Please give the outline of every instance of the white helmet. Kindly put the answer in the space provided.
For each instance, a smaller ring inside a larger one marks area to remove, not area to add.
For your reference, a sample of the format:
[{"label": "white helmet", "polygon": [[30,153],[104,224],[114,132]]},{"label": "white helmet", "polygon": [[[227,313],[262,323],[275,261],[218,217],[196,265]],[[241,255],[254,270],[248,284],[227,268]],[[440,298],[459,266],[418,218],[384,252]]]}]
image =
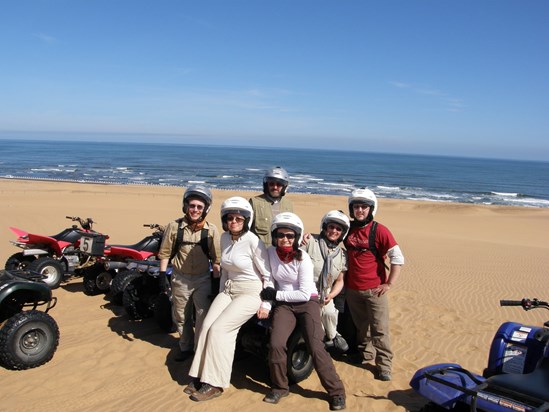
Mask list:
[{"label": "white helmet", "polygon": [[338,210],[331,210],[322,217],[321,224],[321,232],[325,232],[327,228],[328,223],[334,223],[340,225],[343,229],[340,237],[337,242],[341,242],[345,238],[350,228],[350,220],[342,211]]},{"label": "white helmet", "polygon": [[351,195],[348,199],[349,213],[352,218],[354,218],[353,207],[352,205],[357,203],[360,204],[367,204],[371,206],[368,221],[372,220],[375,215],[377,211],[378,206],[377,198],[373,192],[369,189],[364,188],[360,188],[352,191]]},{"label": "white helmet", "polygon": [[211,191],[206,187],[202,185],[193,185],[188,187],[183,196],[182,207],[183,212],[187,215],[189,202],[193,198],[197,198],[205,203],[205,207],[203,211],[201,216],[201,220],[205,219],[206,216],[210,210],[213,201],[213,197]]},{"label": "white helmet", "polygon": [[271,235],[273,247],[277,245],[276,240],[276,233],[277,229],[282,228],[287,228],[292,230],[296,233],[296,237],[294,243],[294,249],[298,249],[303,237],[304,230],[304,226],[302,221],[296,214],[289,212],[280,213],[274,217],[271,226]]},{"label": "white helmet", "polygon": [[285,195],[289,182],[289,176],[286,170],[281,167],[277,166],[269,169],[266,172],[263,179],[263,191],[265,194],[269,194],[268,185],[268,181],[275,181],[280,182],[283,186],[281,193],[281,197]]},{"label": "white helmet", "polygon": [[236,196],[238,197],[232,197],[227,199],[222,203],[220,211],[223,228],[226,232],[228,230],[227,219],[227,214],[238,214],[245,218],[244,227],[243,231],[245,232],[251,228],[251,224],[253,220],[253,210],[251,205],[246,199]]}]

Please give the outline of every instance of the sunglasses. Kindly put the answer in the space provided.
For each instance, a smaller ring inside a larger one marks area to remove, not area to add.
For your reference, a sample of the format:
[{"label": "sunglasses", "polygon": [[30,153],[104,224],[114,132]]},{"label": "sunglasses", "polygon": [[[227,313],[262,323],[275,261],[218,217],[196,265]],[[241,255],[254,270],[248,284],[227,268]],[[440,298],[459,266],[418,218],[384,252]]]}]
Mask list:
[{"label": "sunglasses", "polygon": [[366,209],[370,208],[370,205],[366,204],[353,204],[353,209]]},{"label": "sunglasses", "polygon": [[244,222],[245,218],[238,216],[227,216],[226,220],[229,222],[233,222],[234,221],[239,223]]},{"label": "sunglasses", "polygon": [[285,238],[289,240],[294,240],[296,236],[294,233],[285,233],[277,232],[276,237],[278,239],[283,239]]},{"label": "sunglasses", "polygon": [[338,232],[342,232],[343,228],[337,225],[332,224],[328,224],[327,227],[328,230],[333,230]]},{"label": "sunglasses", "polygon": [[188,207],[190,209],[195,209],[199,210],[199,211],[204,209],[204,206],[200,204],[189,204]]}]

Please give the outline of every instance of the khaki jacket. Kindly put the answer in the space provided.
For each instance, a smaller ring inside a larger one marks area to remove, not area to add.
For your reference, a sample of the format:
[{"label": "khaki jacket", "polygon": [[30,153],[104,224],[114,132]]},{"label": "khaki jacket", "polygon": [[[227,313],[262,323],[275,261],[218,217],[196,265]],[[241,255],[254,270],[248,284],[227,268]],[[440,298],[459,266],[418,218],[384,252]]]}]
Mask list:
[{"label": "khaki jacket", "polygon": [[[193,231],[185,219],[181,219],[181,226],[183,229],[183,240],[182,244],[172,260],[172,264],[175,271],[187,275],[201,275],[209,272],[209,259],[204,253],[200,244],[201,230]],[[171,221],[165,230],[158,256],[159,259],[170,259],[177,236],[178,221]],[[220,233],[216,226],[206,221],[203,228],[208,230],[208,246],[211,259],[213,264],[219,264],[221,255],[220,250]]]},{"label": "khaki jacket", "polygon": [[[272,208],[273,202],[264,194],[263,194],[250,199],[249,201],[252,206],[254,214],[254,219],[251,230],[254,233],[262,240],[267,247],[271,245],[271,238],[270,227],[272,222],[273,214]],[[290,200],[285,197],[282,197],[279,203],[279,213],[286,212],[293,212],[293,206]]]}]

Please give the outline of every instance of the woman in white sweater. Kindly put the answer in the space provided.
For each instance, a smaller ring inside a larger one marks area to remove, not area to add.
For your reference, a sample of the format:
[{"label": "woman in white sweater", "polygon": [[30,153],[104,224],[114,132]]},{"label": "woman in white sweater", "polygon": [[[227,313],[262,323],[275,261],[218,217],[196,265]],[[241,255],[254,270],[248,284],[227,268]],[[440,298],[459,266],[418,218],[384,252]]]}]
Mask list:
[{"label": "woman in white sweater", "polygon": [[221,236],[221,269],[220,292],[212,303],[204,321],[189,374],[193,379],[184,391],[194,401],[206,401],[220,396],[225,388],[229,387],[237,335],[240,327],[256,314],[261,319],[268,318],[271,307],[270,302],[261,302],[260,293],[264,287],[272,287],[267,253],[263,242],[249,230],[253,217],[253,211],[248,201],[240,197],[233,197],[226,200],[221,207],[221,216],[224,232]]}]

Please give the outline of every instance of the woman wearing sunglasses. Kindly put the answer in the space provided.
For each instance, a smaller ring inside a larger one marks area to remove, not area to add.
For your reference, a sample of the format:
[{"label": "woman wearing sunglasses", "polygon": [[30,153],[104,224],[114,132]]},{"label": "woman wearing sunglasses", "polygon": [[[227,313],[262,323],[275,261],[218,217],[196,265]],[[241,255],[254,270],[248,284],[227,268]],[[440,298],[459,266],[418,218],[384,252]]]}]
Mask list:
[{"label": "woman wearing sunglasses", "polygon": [[337,374],[332,360],[323,344],[324,332],[321,322],[319,296],[314,281],[314,272],[312,260],[307,253],[299,249],[304,232],[303,222],[296,214],[285,212],[274,217],[271,227],[272,246],[268,250],[271,273],[277,288],[266,287],[261,293],[262,300],[277,301],[273,313],[270,346],[268,358],[272,385],[271,391],[262,399],[268,403],[275,404],[289,394],[289,384],[287,376],[287,351],[286,342],[298,323],[310,350],[314,366],[322,384],[330,397],[330,410],[340,410],[345,408],[345,391],[343,383]]},{"label": "woman wearing sunglasses", "polygon": [[242,325],[255,315],[260,319],[268,318],[271,307],[271,302],[261,302],[260,293],[264,287],[272,287],[266,248],[262,241],[249,230],[253,216],[252,206],[245,198],[233,197],[226,200],[221,207],[221,221],[225,232],[221,236],[221,268],[220,291],[212,303],[204,321],[189,374],[194,380],[183,390],[194,401],[206,401],[220,396],[225,388],[229,387],[237,335]]}]

